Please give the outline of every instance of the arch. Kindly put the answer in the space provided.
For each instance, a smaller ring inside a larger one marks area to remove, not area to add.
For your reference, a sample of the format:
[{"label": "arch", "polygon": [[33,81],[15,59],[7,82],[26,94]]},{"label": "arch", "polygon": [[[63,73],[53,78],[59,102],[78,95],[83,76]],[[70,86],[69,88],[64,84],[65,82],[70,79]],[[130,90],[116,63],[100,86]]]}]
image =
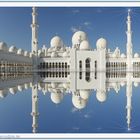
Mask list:
[{"label": "arch", "polygon": [[90,82],[90,65],[91,59],[89,58],[88,57],[85,61],[85,70],[86,68],[85,75],[85,80],[88,82]]},{"label": "arch", "polygon": [[82,61],[80,59],[79,64],[79,79],[82,79]]}]

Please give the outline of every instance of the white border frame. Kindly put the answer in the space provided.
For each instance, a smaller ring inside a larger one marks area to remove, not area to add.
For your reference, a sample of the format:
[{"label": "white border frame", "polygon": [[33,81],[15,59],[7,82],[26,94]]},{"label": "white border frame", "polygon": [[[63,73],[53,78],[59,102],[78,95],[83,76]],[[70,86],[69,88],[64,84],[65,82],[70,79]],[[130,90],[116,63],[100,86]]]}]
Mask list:
[{"label": "white border frame", "polygon": [[45,1],[47,2],[42,2],[38,0],[39,1],[30,2],[30,1],[28,2],[24,1],[26,2],[20,1],[22,2],[15,2],[11,0],[12,1],[6,2],[0,1],[0,7],[30,7],[34,6],[39,7],[139,7],[140,5],[140,1],[138,2],[129,2],[131,1],[127,2],[108,2],[110,1],[104,2],[68,2],[70,1],[66,2],[49,2]]},{"label": "white border frame", "polygon": [[[140,139],[140,134],[136,133],[91,133],[93,134],[89,133],[41,133],[37,134],[27,133],[0,133],[0,139],[20,139],[20,138],[24,139],[30,138],[28,139],[34,138],[38,138],[43,139],[47,138],[52,139],[66,139],[64,138],[73,139],[75,138],[80,139],[89,139],[93,138],[98,139],[109,139],[113,138],[115,139],[119,138],[130,139]],[[131,7],[140,7],[140,2],[108,2],[110,1],[106,2],[52,2],[42,2],[38,0],[39,1],[31,2],[26,2],[28,1],[22,2],[1,2],[0,0],[0,7],[30,7],[34,6],[39,7]]]}]

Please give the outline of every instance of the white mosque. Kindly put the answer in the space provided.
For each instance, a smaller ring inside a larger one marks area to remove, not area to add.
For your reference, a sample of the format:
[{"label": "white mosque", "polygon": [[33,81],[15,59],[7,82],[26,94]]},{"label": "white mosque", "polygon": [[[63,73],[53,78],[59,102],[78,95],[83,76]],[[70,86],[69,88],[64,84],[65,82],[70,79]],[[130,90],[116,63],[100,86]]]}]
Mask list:
[{"label": "white mosque", "polygon": [[98,39],[96,44],[96,48],[91,47],[89,43],[88,38],[86,33],[82,31],[76,31],[72,37],[72,46],[68,47],[63,43],[62,39],[58,36],[53,37],[50,42],[50,46],[48,49],[44,44],[42,49],[38,49],[38,32],[37,15],[37,11],[36,7],[32,8],[32,22],[31,26],[32,30],[32,51],[28,52],[21,49],[17,49],[14,45],[8,48],[6,43],[0,41],[0,97],[5,97],[9,91],[10,93],[15,94],[18,90],[21,91],[30,87],[32,88],[32,112],[31,114],[33,118],[32,128],[34,133],[37,132],[39,111],[38,113],[38,90],[42,91],[44,95],[50,93],[50,97],[52,101],[56,104],[60,103],[63,99],[65,93],[72,95],[72,103],[78,110],[85,108],[89,97],[93,90],[97,91],[96,92],[96,97],[99,102],[105,102],[107,98],[109,89],[114,89],[117,94],[121,87],[126,85],[126,94],[127,102],[126,106],[127,112],[127,117],[126,115],[128,130],[130,130],[131,116],[131,111],[132,107],[131,103],[132,91],[132,86],[138,86],[140,82],[140,58],[138,53],[133,53],[132,35],[131,24],[131,10],[128,10],[127,21],[127,29],[126,34],[127,38],[126,49],[126,54],[121,53],[118,47],[112,52],[108,48],[106,39],[102,38]]}]

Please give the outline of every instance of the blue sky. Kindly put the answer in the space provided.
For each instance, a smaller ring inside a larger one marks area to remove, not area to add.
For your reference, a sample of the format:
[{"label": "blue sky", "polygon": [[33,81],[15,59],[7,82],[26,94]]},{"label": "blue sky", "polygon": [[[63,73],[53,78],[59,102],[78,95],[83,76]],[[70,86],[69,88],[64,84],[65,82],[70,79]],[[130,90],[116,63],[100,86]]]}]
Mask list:
[{"label": "blue sky", "polygon": [[[38,131],[41,133],[88,133],[133,133],[140,132],[140,120],[139,101],[140,97],[139,90],[140,92],[140,87],[133,89],[133,93],[132,104],[133,105],[131,131],[127,131],[126,116],[126,102],[125,87],[119,91],[119,94],[117,94],[112,90],[109,92],[107,101],[104,103],[99,103],[96,99],[95,91],[90,97],[86,108],[78,112],[73,106],[71,100],[71,95],[66,95],[60,105],[54,105],[50,99],[50,93],[45,96],[41,93],[39,93],[39,124]],[[71,39],[73,32],[80,28],[83,31],[87,32],[92,49],[95,48],[96,40],[101,37],[107,38],[108,42],[108,47],[113,50],[117,46],[125,53],[126,39],[126,21],[127,11],[128,7],[116,8],[99,8],[101,7],[93,8],[89,7],[83,8],[78,7],[72,8],[61,8],[63,7],[57,8],[38,8],[39,37],[39,45],[40,49],[43,44],[47,44],[49,46],[50,39],[56,34],[60,36],[63,40],[66,45],[71,46]],[[0,133],[8,132],[19,133],[32,133],[31,123],[32,125],[31,110],[31,89],[16,94],[15,96],[10,94],[4,99],[0,101]],[[16,44],[17,48],[21,48],[25,50],[31,50],[31,30],[30,26],[31,22],[31,8],[6,8],[2,7],[4,8],[0,8],[0,40],[7,42],[8,45]],[[140,52],[140,8],[132,8],[132,18],[133,40],[134,51]]]}]

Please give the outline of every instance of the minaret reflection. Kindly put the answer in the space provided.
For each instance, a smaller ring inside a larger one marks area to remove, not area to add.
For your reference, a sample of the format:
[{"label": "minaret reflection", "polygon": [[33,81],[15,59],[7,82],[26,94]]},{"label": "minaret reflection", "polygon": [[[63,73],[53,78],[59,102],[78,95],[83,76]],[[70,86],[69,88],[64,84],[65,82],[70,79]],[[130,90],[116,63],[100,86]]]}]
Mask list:
[{"label": "minaret reflection", "polygon": [[35,84],[34,86],[33,84],[32,91],[32,113],[31,111],[32,119],[32,128],[33,128],[32,132],[35,133],[37,132],[38,122],[38,114],[39,116],[38,107],[38,91],[37,87],[38,89],[37,84]]},{"label": "minaret reflection", "polygon": [[127,33],[126,31],[127,37],[127,46],[126,44],[127,48],[127,72],[126,77],[127,81],[126,88],[127,104],[126,106],[127,112],[127,120],[128,130],[130,130],[131,116],[131,111],[132,107],[131,103],[132,91],[132,80],[133,72],[132,74],[133,70],[132,57],[132,45],[133,47],[132,42],[132,38],[131,23],[131,18],[130,14],[131,10],[129,9],[128,9],[127,24]]}]

